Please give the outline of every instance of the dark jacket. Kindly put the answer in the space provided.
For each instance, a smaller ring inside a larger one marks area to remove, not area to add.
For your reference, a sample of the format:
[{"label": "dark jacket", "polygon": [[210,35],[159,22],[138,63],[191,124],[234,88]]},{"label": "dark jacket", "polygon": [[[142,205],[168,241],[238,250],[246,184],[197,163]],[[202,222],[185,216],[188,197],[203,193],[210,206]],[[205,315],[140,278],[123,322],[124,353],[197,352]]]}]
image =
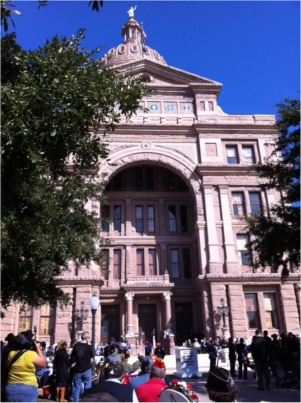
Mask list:
[{"label": "dark jacket", "polygon": [[251,344],[250,349],[252,356],[255,362],[266,362],[268,359],[268,346],[266,341],[264,337],[259,335],[258,336],[254,336]]},{"label": "dark jacket", "polygon": [[71,362],[76,364],[73,369],[73,372],[80,373],[86,371],[91,368],[91,358],[94,358],[93,353],[92,346],[86,343],[83,343],[79,342],[74,345],[71,356]]}]

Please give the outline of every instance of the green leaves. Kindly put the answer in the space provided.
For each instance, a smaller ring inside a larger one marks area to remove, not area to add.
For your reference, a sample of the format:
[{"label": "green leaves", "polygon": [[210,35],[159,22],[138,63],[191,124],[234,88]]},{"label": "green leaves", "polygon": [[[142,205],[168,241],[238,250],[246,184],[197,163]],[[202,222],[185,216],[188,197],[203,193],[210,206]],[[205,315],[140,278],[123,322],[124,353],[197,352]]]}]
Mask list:
[{"label": "green leaves", "polygon": [[[7,306],[11,300],[25,302],[33,306],[45,302],[58,303],[67,301],[66,297],[57,286],[55,277],[67,270],[68,263],[73,262],[76,266],[89,264],[93,259],[97,263],[100,258],[99,220],[85,208],[87,202],[93,198],[102,203],[104,185],[97,176],[98,164],[108,158],[108,143],[103,141],[103,131],[113,130],[123,114],[128,117],[135,113],[140,100],[148,90],[138,79],[121,79],[108,69],[99,73],[98,62],[94,60],[95,52],[80,47],[85,31],[81,30],[70,39],[55,37],[39,49],[29,52],[22,51],[16,43],[14,35],[2,40],[2,52],[6,55],[2,62],[2,187],[2,305]],[[117,112],[114,107],[118,102],[122,108]]]},{"label": "green leaves", "polygon": [[247,218],[249,233],[255,237],[250,244],[256,253],[254,263],[254,267],[264,266],[271,266],[273,270],[277,271],[278,267],[282,267],[282,278],[287,277],[289,270],[300,266],[300,261],[300,100],[285,100],[281,103],[277,104],[278,112],[277,126],[280,132],[278,138],[275,143],[275,147],[270,158],[268,158],[265,164],[258,164],[256,169],[261,178],[267,179],[262,185],[263,190],[274,188],[280,193],[280,199],[279,203],[272,206],[268,216],[251,216]]}]

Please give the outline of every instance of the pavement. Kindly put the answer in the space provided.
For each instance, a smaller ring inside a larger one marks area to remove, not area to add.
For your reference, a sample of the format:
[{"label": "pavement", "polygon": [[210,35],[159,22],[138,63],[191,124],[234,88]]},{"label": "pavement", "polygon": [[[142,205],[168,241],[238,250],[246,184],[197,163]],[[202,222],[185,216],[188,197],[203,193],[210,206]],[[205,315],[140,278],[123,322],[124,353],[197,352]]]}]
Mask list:
[{"label": "pavement", "polygon": [[[277,387],[273,378],[271,381],[270,390],[261,391],[257,389],[257,381],[254,377],[254,371],[248,368],[248,380],[240,380],[237,378],[233,378],[238,387],[238,391],[237,402],[300,402],[300,382],[292,384],[291,387]],[[181,378],[192,385],[193,390],[199,394],[200,400],[202,402],[209,402],[207,391],[205,387],[209,366],[209,359],[207,354],[200,354],[198,357],[198,365],[199,377]],[[164,359],[167,370],[167,378],[177,377],[175,356],[168,356]],[[53,401],[52,399],[47,399],[42,397],[42,390],[39,390],[39,395],[38,402]],[[217,363],[219,366],[224,368],[229,369],[229,361]]]}]

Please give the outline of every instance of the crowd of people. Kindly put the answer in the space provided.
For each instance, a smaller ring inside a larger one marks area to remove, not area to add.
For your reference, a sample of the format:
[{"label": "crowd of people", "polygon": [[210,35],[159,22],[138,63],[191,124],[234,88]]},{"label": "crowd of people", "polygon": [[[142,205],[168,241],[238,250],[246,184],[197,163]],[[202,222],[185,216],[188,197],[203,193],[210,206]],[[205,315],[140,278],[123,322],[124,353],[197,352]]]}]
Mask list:
[{"label": "crowd of people", "polygon": [[[147,339],[144,346],[144,354],[139,354],[135,360],[131,356],[131,347],[127,340],[116,341],[113,337],[107,345],[100,344],[96,349],[99,358],[96,362],[88,331],[82,331],[81,340],[75,343],[72,349],[68,350],[68,343],[64,340],[59,341],[54,348],[49,346],[46,351],[46,344],[35,341],[31,330],[16,335],[8,334],[2,346],[1,354],[2,386],[1,384],[2,401],[19,401],[36,402],[38,397],[38,388],[44,388],[44,394],[53,400],[62,402],[97,401],[122,401],[137,402],[150,402],[163,401],[172,393],[179,393],[189,401],[200,401],[198,396],[186,382],[171,381],[166,375],[165,351],[159,340],[154,347]],[[215,339],[187,340],[184,346],[193,347],[200,353],[208,354],[210,362],[206,386],[210,400],[217,401],[236,401],[237,389],[234,378],[247,379],[250,367],[257,380],[259,390],[270,390],[271,380],[274,376],[276,386],[287,386],[289,381],[300,383],[300,339],[291,333],[269,336],[267,331],[257,330],[249,343],[243,338]],[[224,351],[227,351],[230,365],[229,371],[219,366]],[[172,399],[178,399],[176,394]]]}]

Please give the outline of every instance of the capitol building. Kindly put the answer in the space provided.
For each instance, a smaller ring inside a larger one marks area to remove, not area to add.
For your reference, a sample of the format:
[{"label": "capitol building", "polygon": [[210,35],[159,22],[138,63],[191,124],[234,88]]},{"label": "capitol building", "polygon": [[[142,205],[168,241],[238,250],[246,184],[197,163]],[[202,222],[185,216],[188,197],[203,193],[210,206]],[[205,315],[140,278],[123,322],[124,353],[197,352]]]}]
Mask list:
[{"label": "capitol building", "polygon": [[105,195],[109,204],[101,206],[99,200],[91,200],[87,206],[105,220],[100,235],[109,242],[104,244],[104,267],[72,268],[58,279],[60,287],[71,296],[71,303],[63,309],[46,306],[37,309],[27,306],[23,312],[17,304],[9,306],[2,321],[2,339],[9,332],[17,333],[28,328],[37,330],[37,340],[52,344],[63,338],[73,344],[78,338],[82,330],[91,330],[92,318],[89,300],[94,293],[99,297],[99,305],[95,315],[95,343],[106,343],[111,337],[128,339],[132,345],[143,346],[145,339],[169,340],[170,346],[181,345],[187,339],[217,337],[251,338],[257,328],[273,333],[291,332],[299,334],[300,304],[300,272],[291,273],[285,282],[281,282],[281,268],[276,272],[269,268],[255,270],[252,266],[253,251],[247,248],[249,239],[244,217],[250,213],[268,214],[269,207],[280,199],[275,190],[262,191],[254,165],[265,160],[272,152],[272,140],[278,136],[274,115],[227,115],[217,103],[223,84],[168,65],[163,56],[144,43],[145,33],[132,12],[122,28],[122,42],[108,52],[99,62],[100,71],[106,68],[116,70],[118,75],[140,76],[153,91],[141,101],[141,109],[129,120],[122,120],[113,132],[105,135],[109,146],[109,160],[99,165],[99,178],[106,177]]}]

